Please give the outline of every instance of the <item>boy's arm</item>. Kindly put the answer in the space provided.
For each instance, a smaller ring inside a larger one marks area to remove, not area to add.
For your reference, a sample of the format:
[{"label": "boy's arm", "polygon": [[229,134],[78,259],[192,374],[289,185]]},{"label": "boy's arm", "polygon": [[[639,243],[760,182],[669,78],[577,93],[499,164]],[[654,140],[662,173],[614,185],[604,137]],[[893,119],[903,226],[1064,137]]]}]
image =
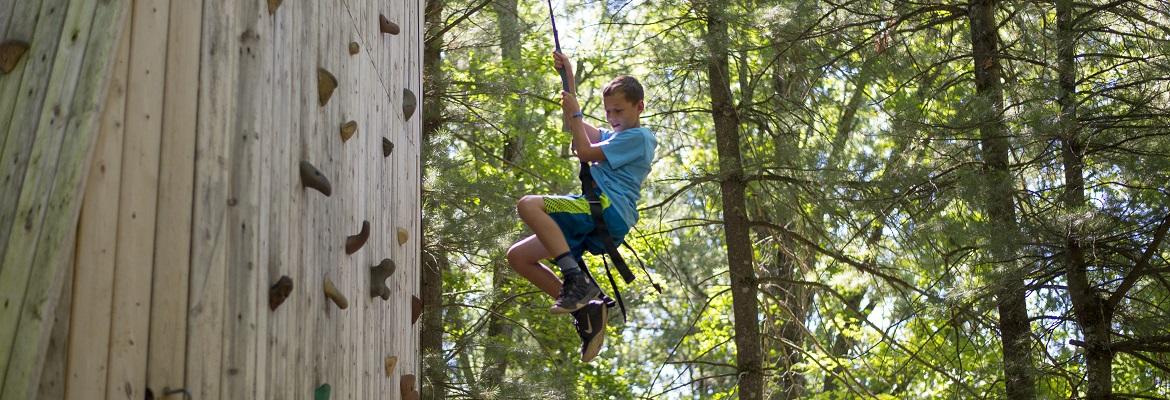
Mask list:
[{"label": "boy's arm", "polygon": [[575,96],[568,92],[562,92],[562,106],[565,117],[568,121],[568,127],[573,136],[573,147],[576,154],[581,161],[589,162],[593,162],[605,160],[605,156],[598,143],[600,134],[598,132],[595,136],[591,136],[588,131],[590,129],[597,133],[597,128],[588,125],[583,120],[583,116],[576,116],[580,108]]},{"label": "boy's arm", "polygon": [[[600,142],[600,132],[596,127],[584,122],[584,115],[577,115],[580,111],[580,107],[575,98],[576,88],[575,77],[571,62],[567,56],[559,52],[553,52],[554,68],[558,70],[564,70],[569,90],[562,93],[562,105],[564,113],[565,122],[573,136],[573,147],[579,158],[583,161],[600,161],[605,159],[599,148],[593,148],[593,144]],[[584,136],[578,136],[578,130],[582,131]]]},{"label": "boy's arm", "polygon": [[[566,115],[565,125],[571,127],[575,119],[582,124],[590,143],[599,143],[601,134],[599,129],[584,121],[584,117],[575,118],[571,115]],[[574,136],[574,141],[576,140]]]}]

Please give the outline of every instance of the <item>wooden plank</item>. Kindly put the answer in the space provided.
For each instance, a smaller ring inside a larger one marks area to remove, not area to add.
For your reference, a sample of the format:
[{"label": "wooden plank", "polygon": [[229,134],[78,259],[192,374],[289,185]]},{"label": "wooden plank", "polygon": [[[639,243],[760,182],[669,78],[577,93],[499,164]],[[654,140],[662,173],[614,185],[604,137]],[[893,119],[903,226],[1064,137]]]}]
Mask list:
[{"label": "wooden plank", "polygon": [[121,185],[122,146],[126,87],[128,75],[130,35],[128,25],[131,18],[125,18],[109,88],[102,111],[102,118],[86,185],[81,214],[79,218],[77,254],[73,261],[76,267],[70,331],[66,389],[64,400],[91,400],[95,394],[104,394],[108,367],[108,352],[116,246],[116,233],[118,218],[118,201]]},{"label": "wooden plank", "polygon": [[[49,196],[37,205],[48,215],[38,233],[32,265],[37,265],[30,277],[28,292],[21,312],[14,350],[5,379],[6,383],[0,397],[16,399],[33,397],[42,371],[51,319],[46,316],[54,315],[66,267],[72,260],[77,219],[81,203],[80,198],[98,125],[100,108],[108,81],[97,78],[108,76],[113,56],[116,39],[121,32],[122,2],[104,2],[99,5],[95,1],[72,5],[67,12],[65,31],[76,33],[62,36],[46,101],[51,106],[39,128],[54,131],[37,137],[66,137],[70,139],[57,141],[57,157],[43,157],[56,164],[49,176],[29,175],[25,180],[35,186],[47,181],[50,187]],[[47,154],[39,154],[43,148],[39,142],[31,159],[36,161]],[[14,235],[14,243],[23,240]],[[51,116],[59,110],[59,115]]]},{"label": "wooden plank", "polygon": [[[351,178],[352,194],[345,218],[354,230],[364,221],[371,222],[371,234],[366,246],[348,258],[346,267],[358,272],[355,277],[356,288],[362,301],[352,338],[352,355],[356,370],[351,377],[358,380],[354,391],[356,398],[373,398],[386,397],[385,392],[378,391],[387,379],[380,367],[385,356],[384,349],[385,337],[376,333],[386,304],[381,298],[371,298],[369,294],[369,268],[386,258],[386,247],[382,245],[381,222],[377,217],[383,210],[377,199],[380,189],[377,184],[378,166],[382,159],[381,146],[382,130],[377,120],[371,117],[371,111],[385,100],[373,69],[373,65],[368,53],[363,52],[347,58],[348,73],[345,80],[355,88],[360,88],[344,98],[346,107],[344,119],[357,121],[360,127],[358,135],[343,145],[342,154]],[[361,40],[355,24],[344,24],[343,35],[353,40]],[[348,12],[342,18],[349,18]],[[353,0],[348,5],[355,6]]]},{"label": "wooden plank", "polygon": [[[62,29],[82,29],[88,37],[88,25],[93,19],[80,17],[85,4],[76,3],[68,10],[56,10],[55,15],[64,15],[64,19],[45,18],[44,25],[38,25],[36,38],[32,41],[40,46],[62,48],[47,63],[43,71],[27,74],[25,84],[42,86],[33,90],[41,94],[22,98],[18,105],[18,122],[13,128],[29,128],[29,134],[11,136],[1,164],[6,166],[4,181],[0,185],[0,235],[7,234],[5,238],[0,237],[0,256],[3,260],[0,272],[0,388],[5,386],[12,356],[20,350],[14,342],[27,298],[39,299],[47,294],[27,290],[38,283],[32,277],[51,268],[32,268],[36,249],[42,229],[66,126],[67,119],[81,66],[85,42],[66,39],[66,43],[46,44],[47,39],[57,40]],[[38,300],[27,305],[34,308],[42,305]],[[11,139],[24,142],[14,146]],[[17,386],[24,386],[27,381],[18,381]],[[19,154],[13,152],[22,149],[26,152]]]},{"label": "wooden plank", "polygon": [[60,292],[60,298],[57,303],[55,315],[53,319],[50,338],[38,389],[35,393],[38,399],[49,400],[57,400],[65,397],[65,386],[71,311],[73,280],[75,269],[75,264],[71,262],[66,265]]},{"label": "wooden plank", "polygon": [[[318,319],[323,318],[325,307],[329,306],[321,293],[322,279],[317,263],[313,258],[316,253],[314,243],[318,243],[318,211],[326,200],[320,194],[309,190],[301,189],[296,191],[295,209],[301,210],[294,220],[297,247],[295,265],[296,279],[301,288],[300,299],[293,310],[301,322],[297,331],[291,338],[297,347],[295,355],[295,374],[291,385],[298,398],[323,383],[316,371],[321,367],[317,362]],[[312,2],[298,6],[294,22],[297,42],[302,44],[293,56],[294,85],[299,87],[295,106],[297,111],[293,130],[296,136],[294,161],[285,167],[293,169],[300,160],[315,161],[316,153],[311,151],[317,143],[312,139],[317,137],[316,125],[318,110],[316,85],[318,62],[317,32],[320,22],[318,18],[322,2]]]},{"label": "wooden plank", "polygon": [[194,193],[194,164],[199,75],[199,64],[203,2],[191,1],[171,1],[168,18],[167,53],[164,93],[158,210],[158,218],[155,229],[156,235],[152,297],[146,383],[157,398],[181,399],[181,394],[162,395],[172,389],[185,387],[188,274],[191,266],[191,218]]},{"label": "wooden plank", "polygon": [[199,102],[195,166],[195,194],[193,216],[193,231],[188,318],[187,363],[186,373],[187,387],[195,399],[220,398],[220,376],[223,364],[221,351],[224,340],[225,289],[228,253],[226,247],[229,227],[227,220],[229,171],[227,163],[230,139],[226,133],[234,126],[235,106],[233,87],[236,83],[236,65],[238,54],[235,43],[239,35],[232,9],[221,2],[208,1],[203,3],[203,19],[201,44]]},{"label": "wooden plank", "polygon": [[[409,292],[414,296],[421,296],[420,278],[421,252],[421,156],[422,106],[425,100],[422,85],[423,34],[425,30],[423,2],[412,2],[408,10],[410,18],[405,19],[413,23],[403,27],[404,32],[408,32],[411,39],[406,41],[412,49],[408,54],[406,66],[410,73],[406,80],[417,97],[418,109],[407,123],[409,147],[407,169],[409,175],[405,181],[407,189],[403,191],[409,195],[407,220],[409,220],[408,229],[414,239],[406,247],[408,265],[403,268],[407,271]],[[421,376],[419,324],[406,322],[410,324],[405,331],[409,332],[405,351],[410,352],[408,366],[416,376]],[[408,322],[413,310],[410,299],[403,299],[407,304],[406,310],[407,314],[405,318]],[[417,383],[421,387],[421,379]]]},{"label": "wooden plank", "polygon": [[[17,23],[10,27],[10,38],[26,40],[30,43],[30,48],[24,59],[12,73],[0,76],[0,124],[0,132],[5,132],[6,136],[0,156],[0,165],[6,166],[0,173],[0,259],[4,258],[8,248],[9,236],[19,223],[16,208],[29,163],[32,149],[37,139],[38,128],[55,64],[57,50],[66,15],[66,0],[47,0],[40,2],[35,1],[19,4],[14,17]],[[11,265],[18,269],[14,264],[2,263],[0,267],[0,272],[8,275],[0,275],[0,296],[1,304],[11,304],[10,296],[23,296],[25,272],[3,271]],[[8,357],[6,348],[12,339],[0,327],[0,373]],[[19,293],[13,285],[18,281],[20,289]],[[1,317],[0,321],[11,322]]]},{"label": "wooden plank", "polygon": [[[351,384],[345,380],[347,374],[345,361],[346,325],[351,319],[362,299],[350,283],[350,271],[342,266],[343,255],[333,243],[349,229],[342,229],[342,215],[346,202],[345,198],[352,195],[349,183],[345,178],[345,167],[339,158],[340,142],[332,133],[340,121],[340,110],[347,92],[353,88],[339,87],[335,92],[332,100],[315,110],[318,118],[315,122],[310,142],[309,155],[333,183],[334,196],[327,201],[317,203],[313,213],[316,218],[313,235],[317,238],[309,268],[315,268],[320,280],[330,279],[349,300],[350,308],[342,310],[329,303],[321,311],[320,317],[316,319],[317,331],[314,338],[317,364],[315,370],[319,382],[331,384],[334,396],[338,398],[353,397]],[[336,2],[320,2],[317,16],[318,20],[315,40],[317,48],[316,60],[319,66],[333,72],[343,84],[347,75],[344,60],[338,57],[336,50],[339,39],[336,34],[337,16]]]},{"label": "wooden plank", "polygon": [[258,314],[262,309],[258,288],[264,266],[259,263],[260,250],[257,244],[259,225],[259,205],[260,169],[261,135],[267,131],[262,118],[266,104],[264,70],[270,62],[266,40],[259,35],[269,30],[264,26],[268,21],[266,7],[261,11],[262,2],[236,2],[233,17],[237,19],[238,38],[235,50],[239,55],[236,70],[238,74],[234,95],[236,103],[230,136],[228,160],[229,168],[228,192],[229,196],[227,249],[227,286],[224,320],[223,366],[220,371],[221,389],[219,399],[263,398],[257,391],[258,352],[263,348],[257,341],[263,337],[257,329]]},{"label": "wooden plank", "polygon": [[164,86],[169,5],[168,0],[140,0],[134,2],[126,113],[126,127],[123,146],[122,190],[119,199],[119,216],[109,362],[106,398],[139,399],[145,397],[147,353],[149,342],[152,278],[154,266],[155,235],[159,182],[159,155],[162,132]]},{"label": "wooden plank", "polygon": [[0,5],[0,35],[6,35],[7,30],[11,23],[11,18],[14,14],[14,10],[18,2],[13,1],[11,2],[6,2]]},{"label": "wooden plank", "polygon": [[[0,74],[0,154],[4,154],[4,149],[9,138],[21,135],[27,135],[32,131],[20,131],[9,129],[17,103],[23,96],[18,96],[24,77],[24,73],[30,69],[25,67],[33,60],[35,71],[47,71],[57,42],[55,38],[46,37],[40,42],[33,42],[42,5],[42,0],[27,0],[0,5],[9,15],[0,17],[5,19],[6,25],[0,32],[4,40],[19,40],[38,45],[36,49],[29,51],[13,71],[7,74]],[[56,26],[64,17],[64,13],[60,12],[46,17],[42,27],[46,28]],[[36,101],[31,104],[40,104],[40,97],[24,89],[25,95]],[[3,248],[4,239],[0,238],[0,249]],[[14,20],[10,23],[6,23],[9,18]],[[34,84],[29,88],[40,87]],[[47,57],[41,60],[38,56]],[[0,236],[7,235],[0,232]],[[59,28],[55,34],[59,34]]]},{"label": "wooden plank", "polygon": [[296,51],[300,46],[296,33],[300,27],[295,23],[298,14],[302,12],[304,2],[291,2],[282,5],[272,17],[272,60],[269,81],[286,83],[271,86],[272,139],[270,151],[263,152],[262,169],[270,176],[260,197],[272,200],[262,203],[261,225],[266,228],[260,239],[260,248],[267,250],[266,282],[269,286],[286,275],[293,279],[294,291],[275,311],[267,311],[268,325],[266,335],[268,367],[262,371],[268,375],[263,382],[268,399],[293,399],[303,397],[297,395],[295,384],[296,362],[295,353],[300,346],[296,341],[300,328],[297,311],[306,293],[295,271],[299,261],[296,257],[300,236],[296,230],[299,212],[295,211],[301,193],[297,173],[292,167],[298,164],[298,152],[294,152],[294,143],[299,143],[294,126],[298,111],[295,106],[298,91],[301,87],[293,76],[299,61]]}]

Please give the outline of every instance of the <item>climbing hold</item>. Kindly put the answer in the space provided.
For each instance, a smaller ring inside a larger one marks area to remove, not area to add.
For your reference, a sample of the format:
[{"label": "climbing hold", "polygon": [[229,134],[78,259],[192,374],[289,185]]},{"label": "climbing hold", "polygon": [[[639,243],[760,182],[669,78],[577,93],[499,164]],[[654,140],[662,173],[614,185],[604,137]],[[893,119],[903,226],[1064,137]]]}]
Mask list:
[{"label": "climbing hold", "polygon": [[331,195],[331,185],[328,179],[315,167],[307,161],[300,161],[300,176],[303,186],[316,189],[327,197]]},{"label": "climbing hold", "polygon": [[383,138],[382,143],[382,148],[384,157],[389,157],[392,152],[394,148],[394,144],[387,138]]},{"label": "climbing hold", "polygon": [[358,43],[354,41],[350,41],[348,48],[350,56],[351,55],[355,55],[359,53],[360,51],[360,47]]},{"label": "climbing hold", "polygon": [[399,359],[395,356],[386,356],[384,363],[385,374],[388,378],[392,376],[396,365]]},{"label": "climbing hold", "polygon": [[419,394],[415,389],[415,375],[410,374],[408,375],[403,375],[400,380],[400,391],[401,399],[406,400],[415,400],[419,398]]},{"label": "climbing hold", "polygon": [[287,276],[282,276],[277,282],[270,287],[269,294],[269,306],[271,311],[275,311],[287,298],[293,287],[293,281]]},{"label": "climbing hold", "polygon": [[409,120],[415,111],[417,104],[417,99],[414,93],[411,90],[403,88],[403,101],[402,105],[405,120]]},{"label": "climbing hold", "polygon": [[280,6],[282,4],[283,0],[267,0],[268,10],[270,15],[273,15]]},{"label": "climbing hold", "polygon": [[338,84],[336,77],[331,73],[323,68],[319,68],[318,73],[319,105],[323,106],[327,104]]},{"label": "climbing hold", "polygon": [[361,230],[358,234],[347,237],[345,245],[345,250],[347,254],[352,254],[364,246],[364,245],[368,239],[370,231],[370,225],[368,221],[363,221]]},{"label": "climbing hold", "polygon": [[386,279],[396,271],[396,265],[391,259],[384,259],[377,266],[371,267],[370,290],[370,297],[380,297],[384,300],[388,300],[390,295],[390,290],[385,283]]},{"label": "climbing hold", "polygon": [[326,296],[328,298],[336,305],[343,310],[348,307],[348,301],[344,295],[336,288],[330,279],[326,278],[323,285],[323,289]]},{"label": "climbing hold", "polygon": [[403,228],[398,228],[397,231],[397,239],[399,244],[402,245],[406,243],[408,239],[408,232]]},{"label": "climbing hold", "polygon": [[416,323],[418,319],[421,314],[424,307],[424,303],[420,298],[416,296],[412,296],[412,324]]},{"label": "climbing hold", "polygon": [[383,15],[380,15],[380,32],[395,35],[399,34],[400,30],[397,24],[389,21],[388,18]]},{"label": "climbing hold", "polygon": [[314,394],[314,400],[329,400],[331,395],[331,386],[327,383],[321,385],[315,389]]},{"label": "climbing hold", "polygon": [[343,124],[340,129],[340,134],[343,141],[344,142],[348,141],[357,131],[358,127],[356,121],[350,121]]},{"label": "climbing hold", "polygon": [[7,74],[14,70],[21,58],[29,48],[29,44],[21,41],[11,40],[0,44],[0,72]]}]

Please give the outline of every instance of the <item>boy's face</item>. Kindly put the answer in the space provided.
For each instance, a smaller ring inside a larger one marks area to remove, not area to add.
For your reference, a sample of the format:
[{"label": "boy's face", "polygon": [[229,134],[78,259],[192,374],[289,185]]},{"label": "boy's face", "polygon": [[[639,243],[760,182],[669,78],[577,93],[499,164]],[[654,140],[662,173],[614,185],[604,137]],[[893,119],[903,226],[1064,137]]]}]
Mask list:
[{"label": "boy's face", "polygon": [[644,108],[644,102],[640,101],[636,103],[630,102],[622,93],[615,93],[603,97],[603,104],[605,109],[607,121],[614,132],[619,132],[623,130],[638,127],[640,124],[640,115]]}]

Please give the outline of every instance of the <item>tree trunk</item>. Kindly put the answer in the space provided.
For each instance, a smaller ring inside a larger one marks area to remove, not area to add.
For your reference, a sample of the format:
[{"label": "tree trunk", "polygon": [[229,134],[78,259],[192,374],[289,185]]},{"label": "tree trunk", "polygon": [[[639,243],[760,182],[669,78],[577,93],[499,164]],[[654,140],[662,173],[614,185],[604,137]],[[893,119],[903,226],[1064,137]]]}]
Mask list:
[{"label": "tree trunk", "polygon": [[712,109],[716,132],[717,149],[721,181],[720,185],[723,204],[724,228],[733,304],[735,342],[737,351],[737,362],[739,373],[739,399],[758,400],[762,398],[763,379],[761,341],[758,319],[757,284],[753,263],[753,253],[745,202],[745,183],[739,145],[739,123],[730,87],[728,52],[728,25],[723,12],[727,7],[726,0],[714,0],[708,6],[706,19],[707,25],[706,43],[709,52],[708,71]]},{"label": "tree trunk", "polygon": [[[513,328],[502,316],[507,311],[495,302],[492,308],[493,312],[488,315],[486,347],[484,353],[484,362],[479,389],[488,392],[495,390],[501,383],[509,367],[508,350],[511,346]],[[497,22],[500,53],[506,75],[510,77],[519,76],[520,72],[518,66],[522,63],[521,54],[521,33],[518,21],[518,0],[497,0],[492,3]],[[521,161],[524,145],[523,132],[527,131],[524,121],[524,105],[522,97],[514,97],[508,93],[509,104],[505,106],[504,131],[508,133],[502,156],[506,162],[517,163]],[[505,263],[493,263],[492,284],[495,299],[506,299],[506,282],[510,269]]]},{"label": "tree trunk", "polygon": [[[445,400],[446,370],[442,349],[443,333],[443,315],[442,308],[443,274],[447,266],[445,253],[428,252],[424,247],[420,253],[423,262],[420,280],[420,295],[425,305],[420,332],[420,352],[424,361],[423,380],[421,384],[421,398],[427,400]],[[441,53],[443,42],[440,32],[443,27],[443,0],[427,0],[425,8],[425,39],[423,67],[424,77],[422,121],[423,125],[423,158],[434,157],[433,141],[442,123],[442,98],[445,88],[441,67]],[[421,243],[435,243],[436,239],[426,236],[427,219],[423,218]],[[426,170],[430,164],[427,159],[423,159],[421,178],[428,175]],[[425,190],[419,197],[425,196]]]},{"label": "tree trunk", "polygon": [[[1093,287],[1087,274],[1088,267],[1081,243],[1081,231],[1079,226],[1073,225],[1067,230],[1065,267],[1070,299],[1073,305],[1073,313],[1084,337],[1088,398],[1092,400],[1109,400],[1112,395],[1111,375],[1112,371],[1111,330],[1112,311],[1107,302]],[[1076,46],[1076,35],[1074,24],[1073,2],[1069,0],[1058,0],[1056,4],[1058,48],[1058,101],[1061,107],[1058,124],[1062,145],[1062,156],[1065,178],[1064,202],[1068,212],[1074,215],[1082,211],[1085,205],[1083,166],[1084,146],[1080,140],[1079,127],[1077,119],[1075,50]]]},{"label": "tree trunk", "polygon": [[994,281],[998,308],[1007,398],[1027,400],[1035,398],[1034,370],[1031,353],[1032,341],[1027,309],[1023,270],[1016,260],[1019,231],[1015,215],[1014,192],[1009,162],[1009,132],[1003,120],[1003,92],[995,15],[996,0],[978,0],[971,3],[969,13],[976,88],[977,94],[975,104],[981,138],[982,155],[987,186],[985,209],[996,232],[989,237],[991,254],[998,267]]},{"label": "tree trunk", "polygon": [[[518,0],[494,0],[493,6],[497,19],[500,49],[504,68],[507,77],[519,77],[524,73],[520,67],[523,63],[521,50],[522,40],[518,17]],[[506,125],[503,127],[508,136],[504,145],[502,158],[508,162],[515,164],[521,162],[524,152],[524,133],[529,131],[524,120],[528,114],[525,109],[524,97],[505,93],[506,97],[510,100],[505,109],[505,119]]]},{"label": "tree trunk", "polygon": [[512,339],[513,327],[501,315],[506,311],[500,302],[506,298],[507,266],[502,263],[493,267],[492,282],[496,300],[491,308],[493,312],[489,314],[486,346],[484,353],[484,365],[480,381],[482,393],[489,393],[497,389],[503,381],[509,367],[509,350],[512,346]]}]

